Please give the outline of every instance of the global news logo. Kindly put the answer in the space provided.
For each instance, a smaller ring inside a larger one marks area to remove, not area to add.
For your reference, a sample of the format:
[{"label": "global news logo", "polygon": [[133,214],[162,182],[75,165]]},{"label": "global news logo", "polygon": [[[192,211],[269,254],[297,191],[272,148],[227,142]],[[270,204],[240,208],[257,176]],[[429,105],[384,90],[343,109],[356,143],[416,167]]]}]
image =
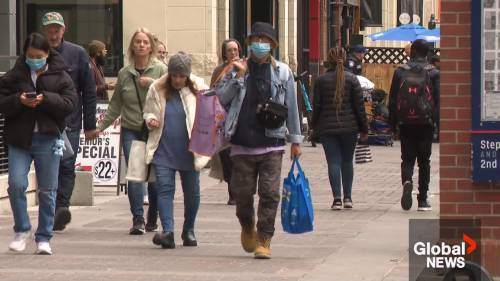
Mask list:
[{"label": "global news logo", "polygon": [[463,242],[456,245],[451,245],[444,242],[433,245],[429,242],[418,242],[414,244],[413,251],[418,256],[426,257],[426,268],[441,269],[463,269],[466,265],[466,256],[472,254],[477,248],[477,242],[466,234],[463,234]]}]

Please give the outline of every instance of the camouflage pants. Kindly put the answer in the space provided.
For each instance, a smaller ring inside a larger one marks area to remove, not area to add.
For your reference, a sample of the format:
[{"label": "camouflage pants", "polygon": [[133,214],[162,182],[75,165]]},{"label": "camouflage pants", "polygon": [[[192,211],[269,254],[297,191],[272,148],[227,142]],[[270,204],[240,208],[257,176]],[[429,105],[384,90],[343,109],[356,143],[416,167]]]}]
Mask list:
[{"label": "camouflage pants", "polygon": [[271,238],[275,230],[275,220],[280,199],[280,189],[281,171],[283,152],[272,152],[261,155],[237,155],[232,157],[233,167],[231,181],[231,186],[232,192],[236,201],[236,214],[241,224],[249,224],[255,216],[254,205],[254,195],[258,192],[259,199],[257,215],[257,232],[260,238]]}]

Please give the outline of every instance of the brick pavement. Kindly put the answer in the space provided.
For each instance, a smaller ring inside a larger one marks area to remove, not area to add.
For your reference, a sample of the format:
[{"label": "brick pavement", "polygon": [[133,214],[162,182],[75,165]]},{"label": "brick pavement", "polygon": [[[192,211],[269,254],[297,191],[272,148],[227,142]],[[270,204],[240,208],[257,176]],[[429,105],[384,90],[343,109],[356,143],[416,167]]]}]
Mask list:
[{"label": "brick pavement", "polygon": [[[301,163],[310,180],[315,209],[315,232],[302,235],[292,235],[283,233],[278,219],[276,224],[277,232],[272,244],[273,259],[268,261],[256,260],[241,250],[239,243],[239,226],[234,215],[234,207],[226,206],[227,190],[226,185],[207,178],[206,173],[202,177],[202,196],[196,231],[199,244],[198,248],[184,248],[179,245],[182,219],[182,192],[177,192],[175,204],[176,240],[178,247],[174,250],[161,250],[152,245],[150,233],[143,236],[127,236],[130,220],[127,197],[113,197],[113,191],[101,191],[96,199],[97,206],[73,208],[73,221],[64,232],[56,234],[53,240],[54,256],[34,256],[34,242],[24,254],[13,254],[6,250],[11,235],[12,217],[5,213],[0,215],[0,280],[62,280],[205,280],[261,280],[334,280],[351,281],[364,280],[407,281],[407,239],[408,218],[436,218],[438,195],[432,197],[435,211],[431,213],[404,212],[399,208],[400,188],[399,163],[399,147],[372,147],[374,162],[355,166],[355,176],[353,196],[355,207],[352,211],[333,212],[329,209],[332,199],[322,148],[305,147]],[[438,147],[434,146],[431,186],[435,192],[438,188]],[[283,177],[289,170],[289,160],[285,158],[283,168]],[[35,221],[36,209],[32,209],[32,221]]]}]

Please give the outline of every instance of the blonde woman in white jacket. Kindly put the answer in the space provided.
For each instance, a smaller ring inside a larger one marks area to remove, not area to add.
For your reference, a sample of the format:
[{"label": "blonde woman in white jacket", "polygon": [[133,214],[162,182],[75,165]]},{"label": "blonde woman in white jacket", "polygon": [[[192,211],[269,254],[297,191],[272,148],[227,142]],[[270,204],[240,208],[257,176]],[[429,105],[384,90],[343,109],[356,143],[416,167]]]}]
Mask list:
[{"label": "blonde woman in white jacket", "polygon": [[194,232],[194,225],[200,201],[200,187],[199,172],[208,162],[210,158],[192,154],[188,149],[191,131],[193,126],[196,109],[196,96],[198,91],[209,87],[201,79],[191,74],[191,60],[187,54],[181,52],[171,57],[168,66],[168,74],[155,81],[148,92],[144,108],[144,118],[150,131],[147,144],[146,163],[151,163],[155,172],[158,197],[158,208],[163,231],[157,233],[153,239],[153,243],[164,248],[175,248],[174,235],[173,202],[175,190],[175,173],[180,172],[181,183],[184,195],[184,223],[181,237],[185,246],[197,246],[197,241]]}]

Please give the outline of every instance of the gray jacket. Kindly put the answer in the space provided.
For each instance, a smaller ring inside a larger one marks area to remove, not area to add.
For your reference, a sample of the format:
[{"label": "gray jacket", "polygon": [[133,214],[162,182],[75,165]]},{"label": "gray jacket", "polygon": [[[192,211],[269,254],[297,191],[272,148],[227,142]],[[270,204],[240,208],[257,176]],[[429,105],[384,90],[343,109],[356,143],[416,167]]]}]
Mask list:
[{"label": "gray jacket", "polygon": [[[301,134],[299,115],[295,90],[295,85],[293,75],[291,70],[286,64],[272,59],[271,68],[272,66],[271,77],[272,82],[271,95],[272,99],[282,104],[286,104],[288,108],[288,116],[286,122],[281,128],[275,129],[266,129],[264,134],[268,137],[286,139],[292,143],[300,143],[304,140]],[[225,123],[225,136],[229,141],[235,133],[238,124],[239,114],[246,94],[247,80],[249,75],[248,73],[243,77],[238,78],[235,71],[230,71],[216,86],[216,92],[220,101],[226,108],[229,107]]]}]

